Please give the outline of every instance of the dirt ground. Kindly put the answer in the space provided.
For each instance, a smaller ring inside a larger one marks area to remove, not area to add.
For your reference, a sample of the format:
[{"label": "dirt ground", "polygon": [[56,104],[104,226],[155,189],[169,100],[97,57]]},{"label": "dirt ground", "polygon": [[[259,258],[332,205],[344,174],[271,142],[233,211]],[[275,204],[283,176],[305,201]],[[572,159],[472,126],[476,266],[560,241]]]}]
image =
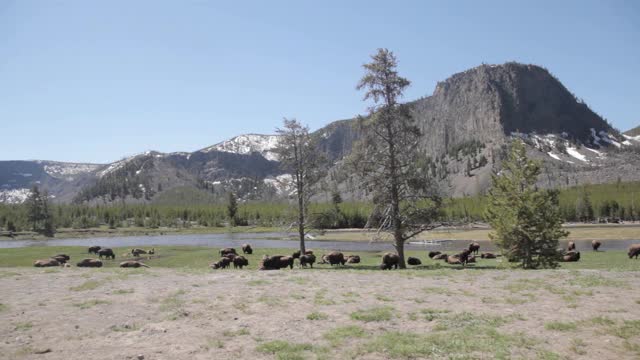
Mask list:
[{"label": "dirt ground", "polygon": [[50,269],[0,268],[0,359],[334,359],[443,358],[638,359],[640,354],[640,277],[634,272],[545,270],[541,271],[494,270],[370,271],[349,270],[221,271],[191,271],[171,269]]}]

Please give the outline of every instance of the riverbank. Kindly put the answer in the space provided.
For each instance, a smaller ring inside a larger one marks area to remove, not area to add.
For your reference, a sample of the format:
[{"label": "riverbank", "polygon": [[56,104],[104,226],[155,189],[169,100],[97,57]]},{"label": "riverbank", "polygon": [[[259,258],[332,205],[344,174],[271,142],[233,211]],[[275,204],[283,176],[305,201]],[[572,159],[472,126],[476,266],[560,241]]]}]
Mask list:
[{"label": "riverbank", "polygon": [[640,355],[640,280],[635,272],[588,270],[500,271],[446,270],[424,271],[323,271],[319,270],[253,271],[182,271],[175,269],[52,269],[14,268],[0,270],[0,287],[3,291],[0,307],[0,336],[3,340],[1,359],[42,359],[61,360],[82,358],[119,359],[348,359],[363,358],[375,360],[390,359],[508,358],[547,359],[573,358],[590,359],[637,359]]}]

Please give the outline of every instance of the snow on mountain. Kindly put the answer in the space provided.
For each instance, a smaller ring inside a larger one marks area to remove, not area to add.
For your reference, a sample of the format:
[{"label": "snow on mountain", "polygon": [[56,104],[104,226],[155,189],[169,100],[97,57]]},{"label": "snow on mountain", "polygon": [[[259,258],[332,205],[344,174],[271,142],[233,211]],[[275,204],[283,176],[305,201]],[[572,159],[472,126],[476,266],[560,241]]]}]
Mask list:
[{"label": "snow on mountain", "polygon": [[49,162],[44,165],[44,170],[51,176],[55,178],[66,178],[81,174],[89,173],[97,170],[104,165],[92,164],[69,163],[55,162]]},{"label": "snow on mountain", "polygon": [[577,148],[571,147],[567,147],[567,153],[573,157],[584,162],[588,162],[587,157],[579,152],[578,152]]},{"label": "snow on mountain", "polygon": [[0,189],[0,203],[11,204],[20,204],[26,201],[30,193],[30,189],[24,188],[18,189]]},{"label": "snow on mountain", "polygon": [[279,140],[279,135],[244,134],[233,138],[204,149],[200,150],[202,152],[219,151],[240,154],[250,154],[254,152],[258,152],[268,160],[275,161],[279,160],[277,154],[273,151],[277,145]]},{"label": "snow on mountain", "polygon": [[278,195],[283,195],[285,194],[290,196],[296,193],[296,190],[292,175],[290,174],[283,174],[276,177],[272,177],[266,178],[263,181],[265,184],[273,186],[276,190]]}]

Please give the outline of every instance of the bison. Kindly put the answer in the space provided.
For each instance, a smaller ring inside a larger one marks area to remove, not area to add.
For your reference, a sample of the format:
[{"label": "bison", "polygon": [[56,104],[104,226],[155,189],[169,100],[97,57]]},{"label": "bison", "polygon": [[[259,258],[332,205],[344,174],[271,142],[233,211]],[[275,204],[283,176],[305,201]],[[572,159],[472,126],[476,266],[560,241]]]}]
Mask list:
[{"label": "bison", "polygon": [[248,266],[249,264],[248,260],[245,257],[241,256],[236,256],[233,260],[234,268],[238,268],[242,269],[244,266]]},{"label": "bison", "polygon": [[346,257],[346,263],[357,264],[361,262],[361,260],[360,256],[356,255],[350,255]]},{"label": "bison", "polygon": [[628,255],[630,259],[634,257],[637,259],[640,254],[640,244],[635,244],[630,246],[628,251]]},{"label": "bison", "polygon": [[213,269],[224,269],[230,266],[231,261],[232,260],[226,257],[222,257],[219,261],[211,264],[210,267]]},{"label": "bison", "polygon": [[299,259],[300,260],[300,264],[302,267],[306,267],[308,263],[312,269],[312,267],[316,260],[316,256],[313,254],[304,254],[306,255],[301,255]]},{"label": "bison", "polygon": [[469,249],[470,253],[478,254],[480,248],[480,244],[476,242],[472,242],[474,243],[469,244],[468,251]]},{"label": "bison", "polygon": [[45,267],[60,266],[61,264],[60,262],[55,259],[51,258],[49,259],[43,259],[37,260],[34,262],[34,266],[37,267]]},{"label": "bison", "polygon": [[592,243],[592,247],[593,251],[598,251],[599,247],[601,246],[601,242],[596,240],[593,240]]},{"label": "bison", "polygon": [[390,270],[393,268],[398,269],[399,264],[400,260],[399,255],[394,253],[385,253],[382,258],[382,263],[379,267],[383,270]]},{"label": "bison", "polygon": [[228,254],[237,254],[236,250],[233,248],[222,248],[224,249],[220,249],[219,254],[220,252],[220,256],[224,256]]},{"label": "bison", "polygon": [[486,253],[482,253],[480,257],[484,259],[493,259],[497,258],[497,255],[494,254],[489,252],[484,252]]},{"label": "bison", "polygon": [[253,250],[250,244],[243,244],[241,248],[242,248],[243,254],[247,254],[251,255],[253,251]]},{"label": "bison", "polygon": [[455,256],[459,258],[461,263],[464,264],[468,263],[469,261],[468,262],[469,257],[472,252],[471,250],[467,249],[465,249],[460,253],[456,255]]},{"label": "bison", "polygon": [[97,254],[98,252],[101,248],[101,246],[92,246],[88,248],[88,252],[89,254],[94,253],[92,254]]},{"label": "bison", "polygon": [[137,248],[131,250],[131,253],[134,257],[138,257],[142,254],[147,254],[147,251],[143,249]]},{"label": "bison", "polygon": [[[299,259],[301,255],[301,251],[299,249],[292,254],[292,257],[295,259]],[[312,255],[313,253],[313,251],[311,250],[305,250],[305,255]]]},{"label": "bison", "polygon": [[104,256],[105,257],[108,259],[111,258],[111,259],[115,259],[115,254],[112,249],[108,248],[103,248],[98,251],[98,255],[100,259]]},{"label": "bison", "polygon": [[451,255],[453,256],[448,256],[446,260],[445,261],[449,264],[463,264],[462,260],[457,256],[459,255]]},{"label": "bison", "polygon": [[441,254],[441,252],[439,251],[430,251],[428,254],[429,258],[433,259],[436,256]]},{"label": "bison", "polygon": [[441,253],[436,255],[431,259],[436,260],[445,260],[446,263],[446,261],[448,257],[449,256],[445,253]]},{"label": "bison", "polygon": [[466,263],[476,263],[476,256],[474,255],[472,255],[468,257]]},{"label": "bison", "polygon": [[323,256],[323,260],[325,260],[331,265],[344,265],[346,261],[345,257],[344,257],[343,253],[335,251]]},{"label": "bison", "polygon": [[266,270],[272,270],[284,268],[288,267],[293,268],[294,258],[291,256],[279,256],[281,255],[267,256],[266,255],[263,257],[261,269]]},{"label": "bison", "polygon": [[102,267],[103,264],[101,260],[88,258],[86,258],[75,264],[79,267]]},{"label": "bison", "polygon": [[141,262],[137,261],[131,261],[133,260],[129,261],[120,262],[119,267],[124,268],[135,268],[144,267],[149,268],[149,266]]},{"label": "bison", "polygon": [[568,251],[572,251],[576,249],[576,247],[575,242],[571,241],[569,241],[568,244]]},{"label": "bison", "polygon": [[570,251],[564,254],[562,260],[565,262],[576,262],[580,260],[580,252],[578,251]]},{"label": "bison", "polygon": [[68,255],[64,254],[58,254],[56,255],[51,257],[51,258],[56,260],[60,263],[63,264],[68,263],[66,262],[70,260],[70,258]]},{"label": "bison", "polygon": [[413,257],[409,257],[407,261],[408,264],[411,265],[415,266],[420,265],[422,264],[420,259]]}]

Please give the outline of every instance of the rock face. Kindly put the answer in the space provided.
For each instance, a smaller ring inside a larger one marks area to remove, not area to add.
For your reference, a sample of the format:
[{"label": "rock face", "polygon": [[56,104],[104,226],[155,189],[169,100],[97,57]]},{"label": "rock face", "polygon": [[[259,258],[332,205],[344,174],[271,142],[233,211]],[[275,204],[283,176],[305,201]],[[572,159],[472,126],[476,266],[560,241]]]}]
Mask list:
[{"label": "rock face", "polygon": [[[421,150],[430,158],[432,175],[440,181],[448,194],[454,196],[473,195],[485,191],[489,186],[491,173],[499,169],[503,146],[514,136],[522,138],[529,146],[530,155],[544,161],[544,173],[540,181],[541,187],[571,186],[587,182],[593,183],[639,179],[640,152],[635,150],[640,144],[640,128],[621,134],[570,92],[543,67],[508,62],[502,65],[482,65],[454,75],[438,83],[432,95],[408,103],[424,134],[420,144]],[[0,202],[19,202],[32,184],[39,184],[60,201],[112,201],[123,197],[130,201],[152,201],[158,195],[178,192],[184,198],[186,189],[191,189],[191,198],[202,198],[207,193],[222,194],[231,189],[247,199],[262,199],[290,195],[292,190],[290,178],[280,169],[274,149],[279,136],[248,134],[239,136],[193,153],[169,153],[149,152],[105,165],[60,163],[45,161],[0,161]],[[319,142],[319,150],[325,152],[334,165],[328,180],[336,184],[348,200],[360,197],[358,181],[340,169],[341,160],[350,154],[359,133],[356,119],[334,121],[313,133]]]}]

